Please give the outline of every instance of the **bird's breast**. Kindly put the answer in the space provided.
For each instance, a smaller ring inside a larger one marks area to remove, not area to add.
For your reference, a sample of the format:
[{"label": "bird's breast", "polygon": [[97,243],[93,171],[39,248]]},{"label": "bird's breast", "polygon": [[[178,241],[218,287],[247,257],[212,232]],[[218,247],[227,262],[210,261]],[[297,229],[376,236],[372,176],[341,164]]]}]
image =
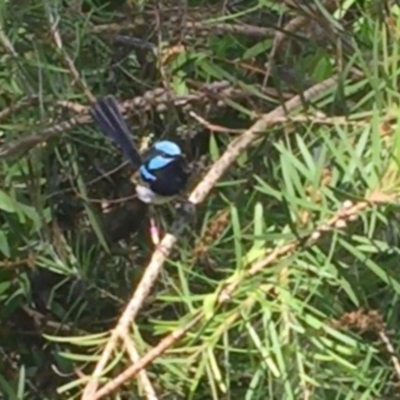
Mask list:
[{"label": "bird's breast", "polygon": [[139,171],[141,178],[149,187],[153,191],[158,195],[169,197],[179,194],[185,187],[188,179],[187,164],[185,158],[181,156],[173,157],[156,156],[145,161]]}]

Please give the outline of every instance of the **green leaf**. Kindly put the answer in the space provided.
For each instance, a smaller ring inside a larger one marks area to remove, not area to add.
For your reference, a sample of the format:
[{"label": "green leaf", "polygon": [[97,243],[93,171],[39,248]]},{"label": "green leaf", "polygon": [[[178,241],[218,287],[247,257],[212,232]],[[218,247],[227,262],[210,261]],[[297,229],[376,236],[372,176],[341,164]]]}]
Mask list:
[{"label": "green leaf", "polygon": [[5,293],[10,289],[11,285],[11,281],[7,281],[3,282],[0,282],[0,296],[4,293]]},{"label": "green leaf", "polygon": [[21,398],[19,398],[17,394],[14,390],[11,384],[1,375],[0,376],[0,384],[1,392],[5,395],[7,395],[7,399],[12,400],[21,400]]},{"label": "green leaf", "polygon": [[220,155],[219,147],[218,146],[215,135],[211,133],[210,138],[210,142],[209,146],[210,150],[210,155],[213,162],[217,161],[219,159]]},{"label": "green leaf", "polygon": [[218,295],[216,294],[212,294],[204,297],[203,305],[203,309],[206,320],[210,319],[214,316],[215,312],[215,307],[217,303]]},{"label": "green leaf", "polygon": [[272,39],[266,39],[266,40],[259,42],[245,51],[242,57],[242,60],[250,59],[254,57],[257,57],[259,54],[267,52],[271,47],[272,43]]},{"label": "green leaf", "polygon": [[16,213],[20,211],[18,204],[17,202],[6,193],[4,191],[0,190],[0,210],[2,210],[11,213]]},{"label": "green leaf", "polygon": [[3,253],[4,256],[8,258],[11,254],[7,236],[3,230],[0,230],[0,252]]}]

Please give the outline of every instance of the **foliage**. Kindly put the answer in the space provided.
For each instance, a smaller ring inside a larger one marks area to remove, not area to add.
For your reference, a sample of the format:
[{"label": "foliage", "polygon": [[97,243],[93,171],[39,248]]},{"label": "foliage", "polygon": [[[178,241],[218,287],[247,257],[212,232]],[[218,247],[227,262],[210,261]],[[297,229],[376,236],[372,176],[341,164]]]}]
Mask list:
[{"label": "foliage", "polygon": [[[79,398],[112,330],[141,277],[155,247],[149,240],[146,211],[133,200],[128,168],[117,150],[97,132],[87,115],[89,101],[85,86],[97,97],[111,93],[125,104],[138,147],[163,136],[181,141],[189,157],[206,169],[222,155],[230,143],[259,117],[311,86],[336,74],[338,83],[275,124],[238,158],[191,220],[134,323],[131,335],[137,351],[142,355],[192,320],[193,326],[146,367],[148,378],[159,397],[171,399],[353,399],[396,399],[400,377],[398,324],[400,285],[398,269],[399,245],[397,194],[399,182],[398,154],[400,135],[398,126],[399,8],[390,2],[346,0],[337,11],[330,1],[297,2],[253,1],[218,2],[190,1],[186,9],[182,2],[86,2],[37,1],[2,2],[0,17],[1,66],[0,73],[0,268],[0,391],[9,399]],[[104,373],[103,384],[132,364],[122,347],[115,351]],[[144,396],[143,382],[135,378],[118,387],[113,396],[129,399]],[[158,223],[167,231],[178,212],[172,205],[155,210]],[[222,303],[220,296],[231,284],[234,289]],[[80,75],[74,78],[68,56]],[[201,180],[201,167],[192,185]],[[224,16],[222,3],[229,5]]]}]

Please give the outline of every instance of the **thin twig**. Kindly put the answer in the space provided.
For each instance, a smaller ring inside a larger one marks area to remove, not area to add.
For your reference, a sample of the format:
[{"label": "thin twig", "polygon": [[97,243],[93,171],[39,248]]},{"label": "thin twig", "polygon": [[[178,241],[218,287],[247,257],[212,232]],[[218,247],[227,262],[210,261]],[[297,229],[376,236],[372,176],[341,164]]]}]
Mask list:
[{"label": "thin twig", "polygon": [[[273,122],[276,124],[281,123],[305,123],[325,125],[341,125],[357,127],[365,127],[366,125],[370,125],[371,121],[366,119],[362,121],[352,121],[345,117],[329,117],[310,115],[302,115],[292,116],[288,115],[286,116],[276,117]],[[202,125],[208,129],[213,132],[233,134],[243,134],[245,131],[245,129],[230,128],[210,123],[210,122],[193,111],[189,111],[189,115]]]},{"label": "thin twig", "polygon": [[59,17],[55,19],[51,11],[50,5],[46,2],[46,9],[48,17],[49,22],[51,26],[51,33],[56,46],[59,51],[63,61],[67,67],[69,71],[75,82],[77,82],[87,98],[90,102],[94,103],[96,100],[95,96],[93,95],[86,84],[81,77],[75,66],[73,62],[66,51],[64,50],[62,41],[61,36],[58,30],[58,25],[60,20]]},{"label": "thin twig", "polygon": [[10,40],[8,38],[5,32],[3,27],[0,21],[0,43],[4,48],[9,55],[13,58],[21,74],[21,81],[25,87],[31,97],[35,95],[35,91],[28,81],[26,76],[18,54]]},{"label": "thin twig", "polygon": [[0,111],[0,121],[7,118],[11,115],[17,112],[38,102],[40,98],[36,95],[35,95],[24,98],[17,103],[13,104],[6,108]]},{"label": "thin twig", "polygon": [[394,368],[395,372],[397,376],[398,384],[400,381],[400,364],[398,356],[396,356],[396,352],[393,346],[385,332],[385,331],[381,330],[378,334],[382,341],[384,343],[392,361]]},{"label": "thin twig", "polygon": [[12,44],[9,40],[4,31],[3,27],[0,24],[0,42],[7,52],[11,55],[16,58],[18,57],[18,54],[14,48]]},{"label": "thin twig", "polygon": [[[158,398],[145,369],[143,368],[138,374],[139,379],[146,397],[149,400],[158,400]],[[123,338],[124,345],[130,357],[132,364],[134,365],[140,360],[140,356],[135,347],[133,342],[131,338],[126,334]]]},{"label": "thin twig", "polygon": [[262,87],[265,87],[269,78],[272,65],[276,54],[281,47],[285,40],[293,36],[289,35],[294,32],[299,30],[307,21],[306,17],[301,16],[297,16],[286,24],[282,30],[277,30],[274,37],[273,44],[268,57],[268,60],[265,64],[265,74],[263,82]]},{"label": "thin twig", "polygon": [[[188,30],[213,32],[224,33],[239,34],[251,37],[266,38],[274,37],[275,29],[256,26],[248,24],[211,23],[199,22],[191,21],[193,22],[186,22],[185,27]],[[132,23],[122,24],[120,23],[114,23],[110,24],[93,26],[88,31],[93,34],[116,33],[123,31],[134,31],[138,29],[138,23]]]},{"label": "thin twig", "polygon": [[241,134],[245,132],[245,131],[246,130],[242,129],[229,128],[213,124],[209,122],[199,115],[193,111],[189,111],[189,115],[202,125],[208,129],[213,132],[225,133],[234,134],[232,133]]},{"label": "thin twig", "polygon": [[7,157],[12,157],[19,156],[24,153],[27,152],[37,145],[41,144],[54,137],[72,129],[77,126],[86,124],[91,122],[91,117],[87,114],[74,117],[60,123],[51,126],[47,128],[41,129],[31,134],[14,141],[7,143],[0,147],[0,157],[6,158]]}]

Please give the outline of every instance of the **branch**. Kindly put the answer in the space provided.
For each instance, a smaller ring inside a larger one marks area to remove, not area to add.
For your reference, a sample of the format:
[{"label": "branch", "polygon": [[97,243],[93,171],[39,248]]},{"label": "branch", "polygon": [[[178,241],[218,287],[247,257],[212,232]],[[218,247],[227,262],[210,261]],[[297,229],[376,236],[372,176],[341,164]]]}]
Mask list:
[{"label": "branch", "polygon": [[[125,335],[130,325],[134,320],[144,300],[148,295],[164,263],[170,254],[185,224],[185,217],[181,216],[171,229],[171,233],[167,233],[153,254],[140,282],[122,315],[107,344],[83,393],[82,400],[94,400],[99,380],[118,340],[121,336]],[[229,144],[225,152],[211,168],[189,197],[189,202],[194,205],[201,203],[207,196],[227,169],[233,164],[240,154],[258,138],[260,133],[264,132],[269,127],[273,125],[276,118],[284,116],[286,112],[290,112],[301,106],[304,102],[315,98],[328,89],[336,85],[338,77],[334,76],[310,88],[301,95],[296,96],[271,112],[264,115],[244,133]]]}]

